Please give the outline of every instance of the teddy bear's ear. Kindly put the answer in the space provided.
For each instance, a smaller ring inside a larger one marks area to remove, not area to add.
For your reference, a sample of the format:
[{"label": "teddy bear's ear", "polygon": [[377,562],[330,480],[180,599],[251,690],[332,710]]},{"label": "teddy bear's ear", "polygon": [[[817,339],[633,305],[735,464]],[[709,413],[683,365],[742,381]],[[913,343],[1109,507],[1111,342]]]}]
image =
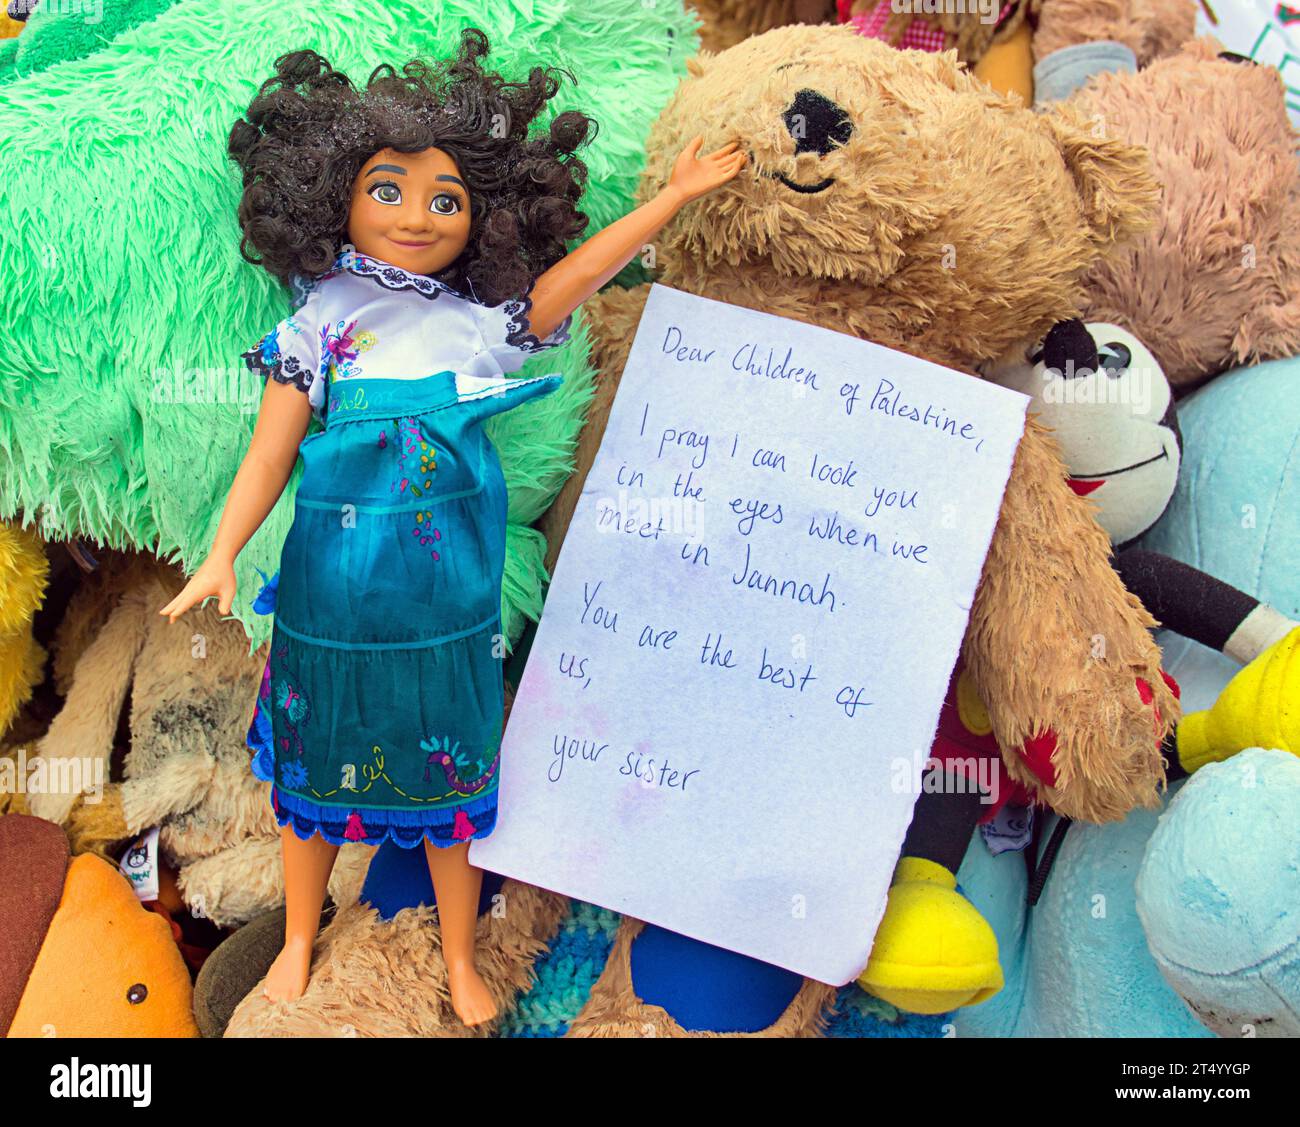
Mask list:
[{"label": "teddy bear's ear", "polygon": [[1039,117],[1053,139],[1081,200],[1084,216],[1096,242],[1107,246],[1148,228],[1161,190],[1151,171],[1149,156],[1144,148],[1107,136],[1103,119],[1087,120],[1075,110],[1059,107]]}]

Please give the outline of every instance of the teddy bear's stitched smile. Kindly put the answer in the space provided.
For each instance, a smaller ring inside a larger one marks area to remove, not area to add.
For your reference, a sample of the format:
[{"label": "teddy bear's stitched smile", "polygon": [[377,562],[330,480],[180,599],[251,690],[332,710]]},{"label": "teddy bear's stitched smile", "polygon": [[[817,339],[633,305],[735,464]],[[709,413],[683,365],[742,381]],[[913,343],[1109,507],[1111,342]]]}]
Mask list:
[{"label": "teddy bear's stitched smile", "polygon": [[802,184],[781,173],[774,172],[770,174],[792,190],[804,194],[815,194],[825,190],[834,184],[835,180],[832,176],[810,184]]}]

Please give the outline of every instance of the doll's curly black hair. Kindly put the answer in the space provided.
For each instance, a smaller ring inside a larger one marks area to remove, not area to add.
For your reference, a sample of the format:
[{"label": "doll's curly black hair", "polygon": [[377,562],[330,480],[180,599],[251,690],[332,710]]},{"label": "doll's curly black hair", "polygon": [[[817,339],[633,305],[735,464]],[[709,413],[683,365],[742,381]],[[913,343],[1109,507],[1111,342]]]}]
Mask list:
[{"label": "doll's curly black hair", "polygon": [[586,181],[586,166],[573,154],[594,135],[595,121],[574,110],[557,115],[544,135],[528,136],[529,127],[571,74],[535,66],[523,81],[512,82],[482,68],[490,44],[481,30],[465,29],[455,57],[434,63],[414,59],[398,71],[390,66],[377,67],[362,90],[312,50],[285,54],[230,134],[228,152],[242,170],[243,192],[237,215],[242,229],[241,253],[282,280],[326,274],[346,242],[352,185],[365,162],[384,147],[408,153],[437,147],[455,160],[471,198],[471,230],[466,250],[439,279],[489,305],[522,295],[536,277],[565,255],[567,242],[583,233],[588,219],[577,207]]}]

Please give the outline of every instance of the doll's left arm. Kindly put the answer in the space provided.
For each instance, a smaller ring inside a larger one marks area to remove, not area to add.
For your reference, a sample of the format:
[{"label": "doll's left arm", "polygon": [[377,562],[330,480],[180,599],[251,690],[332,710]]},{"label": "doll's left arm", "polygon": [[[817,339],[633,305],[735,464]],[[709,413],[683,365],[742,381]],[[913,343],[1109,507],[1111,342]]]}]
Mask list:
[{"label": "doll's left arm", "polygon": [[613,278],[661,230],[684,205],[734,179],[747,161],[737,142],[700,158],[703,137],[696,137],[677,159],[668,184],[650,201],[616,221],[580,245],[538,278],[531,292],[529,332],[540,339],[546,338],[579,306]]}]

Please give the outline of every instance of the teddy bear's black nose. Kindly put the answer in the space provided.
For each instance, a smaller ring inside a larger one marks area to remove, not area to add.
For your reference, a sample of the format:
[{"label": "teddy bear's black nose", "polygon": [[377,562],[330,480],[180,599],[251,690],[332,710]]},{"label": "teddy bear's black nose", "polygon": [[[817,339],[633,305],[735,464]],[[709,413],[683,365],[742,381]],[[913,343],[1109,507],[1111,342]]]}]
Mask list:
[{"label": "teddy bear's black nose", "polygon": [[846,111],[825,96],[811,89],[799,90],[782,117],[787,129],[796,142],[795,153],[814,152],[824,156],[834,148],[846,144],[854,129]]}]

